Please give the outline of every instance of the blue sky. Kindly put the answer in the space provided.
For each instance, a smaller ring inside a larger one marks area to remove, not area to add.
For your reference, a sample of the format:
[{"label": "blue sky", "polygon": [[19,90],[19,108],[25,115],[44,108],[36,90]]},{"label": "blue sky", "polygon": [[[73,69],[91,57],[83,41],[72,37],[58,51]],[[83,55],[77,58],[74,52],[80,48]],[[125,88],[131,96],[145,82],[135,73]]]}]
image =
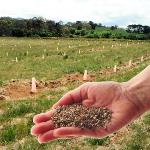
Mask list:
[{"label": "blue sky", "polygon": [[149,11],[150,7],[150,0],[0,0],[0,16],[8,16],[18,18],[18,17],[25,18],[30,18],[34,17],[41,16],[45,18],[50,19],[57,21],[75,21],[80,20],[85,21],[89,21],[89,20],[106,25],[114,25],[125,26],[129,24],[137,24],[150,25],[150,15]]}]

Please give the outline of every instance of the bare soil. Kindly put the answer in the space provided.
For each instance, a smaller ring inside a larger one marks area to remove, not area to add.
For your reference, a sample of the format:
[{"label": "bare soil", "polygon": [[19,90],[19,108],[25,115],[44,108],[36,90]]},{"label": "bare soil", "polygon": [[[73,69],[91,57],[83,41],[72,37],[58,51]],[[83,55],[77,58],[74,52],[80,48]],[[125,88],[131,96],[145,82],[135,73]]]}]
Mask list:
[{"label": "bare soil", "polygon": [[[31,80],[15,80],[13,79],[7,82],[4,86],[0,88],[0,100],[20,100],[28,98],[32,98],[30,99],[36,98],[42,93],[45,91],[63,86],[66,86],[72,83],[78,82],[80,84],[84,83],[85,81],[83,81],[83,74],[79,73],[74,73],[72,74],[67,74],[62,77],[62,78],[55,80],[41,81],[37,81],[37,93],[31,93]],[[102,76],[108,76],[115,72],[113,72],[113,68],[109,68],[109,67],[107,68],[102,70],[98,72],[93,72],[95,73],[88,72],[88,79],[87,81],[96,81],[96,74],[98,74]],[[135,67],[139,64],[141,63],[140,60],[140,58],[138,58],[133,62],[131,67],[128,66],[128,63],[122,64],[117,66],[117,72],[119,72],[125,69],[131,69]],[[144,55],[144,61],[150,59],[150,57],[146,55],[145,57]]]}]

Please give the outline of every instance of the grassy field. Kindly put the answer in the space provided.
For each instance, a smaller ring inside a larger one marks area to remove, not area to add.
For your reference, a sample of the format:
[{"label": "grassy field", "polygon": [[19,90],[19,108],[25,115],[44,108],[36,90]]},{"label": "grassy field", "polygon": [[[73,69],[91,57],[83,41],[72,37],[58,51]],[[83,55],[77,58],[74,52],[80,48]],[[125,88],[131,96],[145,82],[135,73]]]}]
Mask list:
[{"label": "grassy field", "polygon": [[[70,74],[73,79],[77,72],[81,77],[86,69],[90,75],[94,75],[94,79],[91,81],[99,81],[112,80],[121,82],[126,81],[131,78],[142,70],[148,65],[150,64],[150,41],[137,41],[117,40],[81,39],[41,39],[19,38],[0,38],[0,86],[1,88],[12,79],[19,79],[23,80],[27,79],[31,80],[32,77],[36,77],[37,80],[47,81],[50,80],[58,80],[63,82]],[[38,113],[44,112],[50,108],[63,94],[83,83],[84,82],[72,79],[74,81],[59,85],[54,88],[50,88],[39,95],[35,98],[26,98],[23,100],[15,99],[17,100],[0,100],[0,150],[6,150],[4,149],[13,150],[63,150],[86,150],[90,149],[95,150],[150,150],[150,114],[148,113],[143,116],[133,123],[110,136],[103,139],[79,138],[80,139],[59,140],[45,144],[39,144],[34,137],[30,135],[30,130],[33,125],[32,120],[33,116]],[[126,67],[131,59],[133,63],[137,63],[131,67]],[[117,65],[119,69],[116,73],[113,73],[113,69],[114,65]],[[145,58],[143,62],[139,62],[142,55]]]}]

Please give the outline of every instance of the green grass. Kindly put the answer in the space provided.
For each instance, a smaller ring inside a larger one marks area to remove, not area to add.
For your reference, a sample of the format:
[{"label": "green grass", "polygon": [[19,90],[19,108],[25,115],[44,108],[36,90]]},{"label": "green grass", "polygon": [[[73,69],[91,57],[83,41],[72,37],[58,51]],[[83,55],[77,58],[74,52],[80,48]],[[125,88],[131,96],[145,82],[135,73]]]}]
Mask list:
[{"label": "green grass", "polygon": [[[127,41],[123,40],[124,41],[102,40],[88,40],[90,45],[87,44],[87,39],[83,39],[79,40],[75,39],[58,39],[60,40],[52,39],[41,39],[11,38],[0,38],[0,58],[1,56],[0,63],[1,61],[0,70],[1,70],[0,75],[0,80],[9,80],[13,78],[26,78],[30,79],[33,75],[40,79],[44,78],[49,79],[54,79],[58,78],[67,73],[82,72],[86,69],[90,71],[96,71],[109,66],[111,67],[115,65],[115,64],[119,64],[127,61],[130,59],[134,59],[148,53],[150,44],[147,41],[142,44],[141,40],[139,46],[137,41],[128,41],[129,45],[130,46],[126,47]],[[64,56],[60,53],[64,53],[65,52],[68,57],[67,59],[64,59]],[[19,63],[13,61],[17,56]],[[42,57],[43,53],[45,55],[45,59],[43,61]],[[24,55],[27,51],[29,52],[28,56]],[[103,44],[106,48],[102,51]],[[81,54],[77,54],[80,48]],[[92,48],[96,51],[91,52]],[[120,48],[119,44],[123,44]],[[110,47],[114,44],[114,48]],[[60,49],[57,52],[57,47]],[[70,44],[71,48],[68,48]],[[7,53],[9,54],[7,58]],[[30,43],[31,49],[29,46]]]},{"label": "green grass", "polygon": [[[8,80],[15,79],[30,79],[34,76],[39,80],[57,79],[67,74],[79,72],[79,73],[83,73],[85,69],[96,75],[96,81],[101,81],[112,80],[121,82],[125,82],[137,74],[147,66],[150,62],[150,60],[145,61],[132,69],[126,69],[106,76],[98,74],[102,69],[111,68],[116,64],[121,65],[128,62],[131,58],[134,61],[143,55],[149,55],[150,51],[149,49],[150,45],[149,41],[137,41],[115,40],[98,40],[88,39],[41,39],[19,38],[0,38],[0,87],[4,85]],[[30,130],[33,125],[32,119],[35,114],[43,112],[51,108],[54,103],[60,99],[63,94],[79,85],[78,81],[73,82],[57,89],[50,89],[42,94],[35,100],[30,99],[13,101],[0,101],[0,110],[4,110],[4,114],[0,114],[0,132],[0,146],[4,146],[8,149],[13,149],[15,145],[15,150],[54,150],[58,148],[66,150],[79,150],[90,149],[95,150],[100,146],[115,150],[114,145],[116,144],[120,147],[119,150],[136,150],[140,149],[149,150],[149,146],[150,132],[149,128],[150,122],[150,115],[146,114],[143,118],[142,124],[138,121],[129,126],[130,131],[130,135],[128,138],[125,134],[123,140],[117,143],[111,144],[111,137],[107,137],[103,139],[97,139],[87,138],[83,139],[59,140],[54,141],[47,144],[39,144],[36,139],[36,138],[30,135]],[[22,122],[21,122],[12,125],[13,119],[22,118]],[[18,63],[13,61],[18,56]],[[18,142],[24,138],[24,143]],[[47,100],[46,96],[50,96],[50,100]],[[43,53],[45,57],[44,61],[42,57]],[[103,45],[106,48],[103,50]],[[64,51],[67,55],[64,56]],[[127,47],[127,41],[129,44]],[[71,48],[68,48],[70,44]],[[79,49],[81,52],[79,55]],[[29,117],[28,114],[32,114]],[[29,52],[27,56],[27,51]],[[30,43],[31,49],[29,46]]]},{"label": "green grass", "polygon": [[149,126],[148,126],[145,124],[141,124],[135,123],[137,124],[133,124],[131,127],[133,130],[133,132],[130,138],[128,138],[130,139],[126,141],[126,144],[124,149],[127,150],[135,150],[133,149],[142,150],[140,149],[144,150],[148,150],[150,147],[149,142],[148,142],[150,137],[150,133]]},{"label": "green grass", "polygon": [[145,115],[144,120],[143,120],[145,124],[150,125],[150,112],[149,114]]},{"label": "green grass", "polygon": [[49,100],[41,99],[39,100],[34,101],[32,100],[27,100],[19,101],[5,102],[3,108],[5,111],[5,113],[1,115],[0,116],[0,120],[1,124],[2,122],[10,119],[16,117],[25,115],[27,113],[39,113],[43,111],[44,113],[46,109],[47,110],[51,108],[50,107],[57,101],[55,100]]},{"label": "green grass", "polygon": [[0,88],[3,84],[3,81],[1,79],[0,82]]},{"label": "green grass", "polygon": [[89,144],[90,145],[95,146],[93,145],[105,146],[109,145],[110,141],[110,138],[108,137],[101,139],[90,138],[86,138],[85,140],[87,145]]},{"label": "green grass", "polygon": [[2,145],[6,145],[21,139],[27,136],[30,136],[31,138],[30,132],[31,128],[33,125],[32,117],[29,117],[28,117],[26,122],[26,120],[22,120],[21,123],[16,124],[12,124],[11,126],[11,121],[9,121],[9,124],[5,125],[5,126],[4,130],[3,128],[0,134],[0,142]]}]

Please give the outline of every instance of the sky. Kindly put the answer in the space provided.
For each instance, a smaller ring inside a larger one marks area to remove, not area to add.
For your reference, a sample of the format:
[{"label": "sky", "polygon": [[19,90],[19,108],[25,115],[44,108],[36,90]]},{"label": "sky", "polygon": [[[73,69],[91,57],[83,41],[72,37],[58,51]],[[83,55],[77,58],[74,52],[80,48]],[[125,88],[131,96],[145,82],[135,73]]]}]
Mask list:
[{"label": "sky", "polygon": [[104,25],[117,25],[121,27],[127,26],[127,25],[131,24],[135,24],[150,25],[150,0],[0,0],[0,16],[7,16],[15,18],[26,18],[39,17],[37,16],[43,17],[47,19],[58,21],[68,22],[83,21],[93,21],[97,23],[101,23]]}]

